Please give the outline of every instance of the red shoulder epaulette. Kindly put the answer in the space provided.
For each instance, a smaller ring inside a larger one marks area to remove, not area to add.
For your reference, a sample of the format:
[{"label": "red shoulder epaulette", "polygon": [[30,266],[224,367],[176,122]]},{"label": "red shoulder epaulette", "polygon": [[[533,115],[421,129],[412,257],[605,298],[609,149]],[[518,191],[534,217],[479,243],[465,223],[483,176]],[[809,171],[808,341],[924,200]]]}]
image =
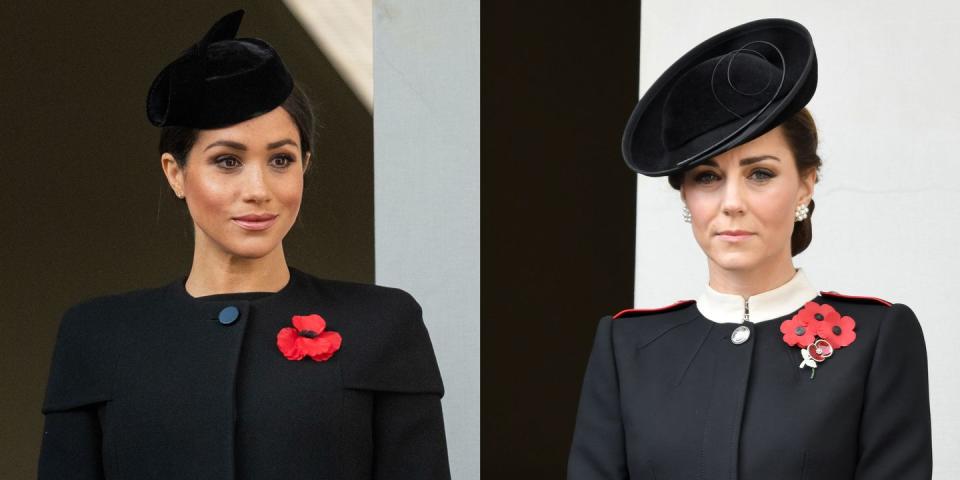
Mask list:
[{"label": "red shoulder epaulette", "polygon": [[892,303],[877,297],[865,296],[859,296],[847,295],[843,294],[833,291],[820,291],[821,295],[823,296],[847,299],[860,300],[868,301],[880,304],[887,306],[892,306]]},{"label": "red shoulder epaulette", "polygon": [[626,315],[654,313],[671,311],[695,302],[695,300],[689,299],[687,300],[679,300],[673,304],[664,307],[644,309],[629,309],[623,310],[613,316],[613,320]]}]

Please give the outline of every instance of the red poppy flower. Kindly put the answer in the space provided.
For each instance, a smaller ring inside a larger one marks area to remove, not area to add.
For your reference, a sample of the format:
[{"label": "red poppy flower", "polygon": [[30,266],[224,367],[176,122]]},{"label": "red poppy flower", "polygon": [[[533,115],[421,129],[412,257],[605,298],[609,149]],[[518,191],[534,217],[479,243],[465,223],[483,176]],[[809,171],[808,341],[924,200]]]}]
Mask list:
[{"label": "red poppy flower", "polygon": [[838,320],[842,317],[830,304],[819,304],[809,301],[804,306],[796,315],[804,325],[819,325],[815,322]]},{"label": "red poppy flower", "polygon": [[821,338],[825,339],[838,348],[844,347],[849,345],[855,340],[856,336],[854,329],[856,325],[854,319],[848,316],[844,316],[837,318],[829,318],[818,325],[817,333]]},{"label": "red poppy flower", "polygon": [[807,351],[810,355],[811,358],[817,362],[821,362],[826,358],[831,356],[834,350],[831,344],[827,341],[823,339],[819,339],[807,347]]},{"label": "red poppy flower", "polygon": [[293,327],[284,327],[277,333],[277,346],[285,357],[290,360],[300,360],[307,355],[315,361],[327,361],[340,347],[343,339],[339,333],[331,331],[325,331],[326,322],[320,315],[313,314],[302,316],[292,316]]},{"label": "red poppy flower", "polygon": [[812,301],[807,303],[791,318],[783,321],[780,326],[784,341],[788,346],[800,346],[803,359],[799,367],[810,367],[812,380],[818,363],[822,362],[833,354],[835,350],[848,346],[855,340],[856,336],[854,330],[855,322],[850,316],[843,316],[830,305],[826,304],[818,304]]},{"label": "red poppy flower", "polygon": [[791,346],[798,346],[805,348],[813,343],[819,330],[819,325],[824,321],[831,319],[840,319],[839,313],[831,306],[827,304],[820,304],[810,301],[805,304],[793,317],[781,323],[780,330],[783,335],[784,342]]},{"label": "red poppy flower", "polygon": [[814,325],[808,325],[803,319],[799,318],[799,314],[782,322],[780,326],[780,330],[783,335],[783,339],[789,346],[795,346],[806,347],[813,343],[817,330]]}]

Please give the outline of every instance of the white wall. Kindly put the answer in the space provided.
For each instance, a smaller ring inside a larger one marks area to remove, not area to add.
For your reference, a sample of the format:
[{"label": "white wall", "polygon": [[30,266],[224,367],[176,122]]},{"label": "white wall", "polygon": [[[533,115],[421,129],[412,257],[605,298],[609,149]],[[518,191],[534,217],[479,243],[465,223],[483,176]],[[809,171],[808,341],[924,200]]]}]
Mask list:
[{"label": "white wall", "polygon": [[[797,20],[811,30],[819,60],[819,86],[810,106],[821,133],[822,178],[815,191],[814,239],[809,249],[795,258],[818,289],[873,296],[908,305],[917,313],[925,334],[929,356],[934,450],[934,479],[960,478],[960,414],[955,407],[960,391],[960,376],[955,375],[960,324],[954,303],[958,297],[960,260],[960,164],[956,157],[960,141],[960,94],[955,90],[960,74],[960,6],[957,2],[830,1],[778,2],[743,0],[718,2],[679,0],[643,0],[641,27],[641,93],[672,63],[698,43],[723,30],[758,18],[781,17]],[[706,261],[687,225],[681,220],[679,195],[661,178],[638,177],[637,259],[635,301],[638,306],[657,306],[698,295],[707,281]]]},{"label": "white wall", "polygon": [[408,291],[421,303],[441,369],[446,390],[443,403],[452,477],[458,480],[480,479],[480,100],[480,5],[475,0],[375,0],[374,4],[374,100],[376,281],[380,284],[398,286]]}]

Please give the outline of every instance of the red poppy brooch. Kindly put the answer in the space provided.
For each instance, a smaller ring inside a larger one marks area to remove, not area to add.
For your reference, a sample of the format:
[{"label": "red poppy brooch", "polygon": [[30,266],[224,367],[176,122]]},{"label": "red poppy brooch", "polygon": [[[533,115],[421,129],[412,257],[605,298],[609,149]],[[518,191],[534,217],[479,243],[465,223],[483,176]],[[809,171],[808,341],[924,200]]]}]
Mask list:
[{"label": "red poppy brooch", "polygon": [[338,332],[326,331],[326,322],[320,315],[316,314],[301,316],[295,314],[292,318],[293,327],[282,328],[277,335],[277,347],[288,360],[301,360],[307,355],[315,361],[326,361],[341,347],[342,337]]},{"label": "red poppy brooch", "polygon": [[840,315],[830,304],[820,304],[810,301],[805,304],[793,317],[782,322],[780,328],[785,343],[789,346],[800,346],[803,359],[798,368],[811,367],[811,379],[813,378],[818,364],[833,354],[835,350],[848,346],[856,339],[855,329],[856,323],[852,317]]}]

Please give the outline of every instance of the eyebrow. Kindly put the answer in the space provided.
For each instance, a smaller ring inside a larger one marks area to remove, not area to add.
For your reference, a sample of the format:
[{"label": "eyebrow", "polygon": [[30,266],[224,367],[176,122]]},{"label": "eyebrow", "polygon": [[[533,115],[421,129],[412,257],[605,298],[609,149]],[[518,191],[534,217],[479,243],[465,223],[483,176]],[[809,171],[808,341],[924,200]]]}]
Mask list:
[{"label": "eyebrow", "polygon": [[[761,161],[766,159],[770,159],[780,161],[778,157],[771,155],[759,155],[761,156],[748,157],[740,160],[738,165],[743,166],[750,165]],[[709,159],[705,161],[704,160],[703,164],[720,168],[718,164],[714,159]]]},{"label": "eyebrow", "polygon": [[[204,148],[204,151],[217,146],[224,146],[238,150],[245,151],[247,150],[246,145],[238,142],[226,140],[219,140],[210,144]],[[266,149],[271,150],[286,145],[291,145],[298,148],[298,144],[291,139],[287,138],[274,142],[268,144]]]},{"label": "eyebrow", "polygon": [[277,148],[281,146],[287,145],[291,145],[298,148],[298,144],[291,139],[285,139],[270,143],[266,146],[268,150]]},{"label": "eyebrow", "polygon": [[218,140],[208,145],[204,150],[205,151],[217,146],[226,146],[234,149],[246,151],[248,149],[244,144],[236,142],[225,140]]}]

